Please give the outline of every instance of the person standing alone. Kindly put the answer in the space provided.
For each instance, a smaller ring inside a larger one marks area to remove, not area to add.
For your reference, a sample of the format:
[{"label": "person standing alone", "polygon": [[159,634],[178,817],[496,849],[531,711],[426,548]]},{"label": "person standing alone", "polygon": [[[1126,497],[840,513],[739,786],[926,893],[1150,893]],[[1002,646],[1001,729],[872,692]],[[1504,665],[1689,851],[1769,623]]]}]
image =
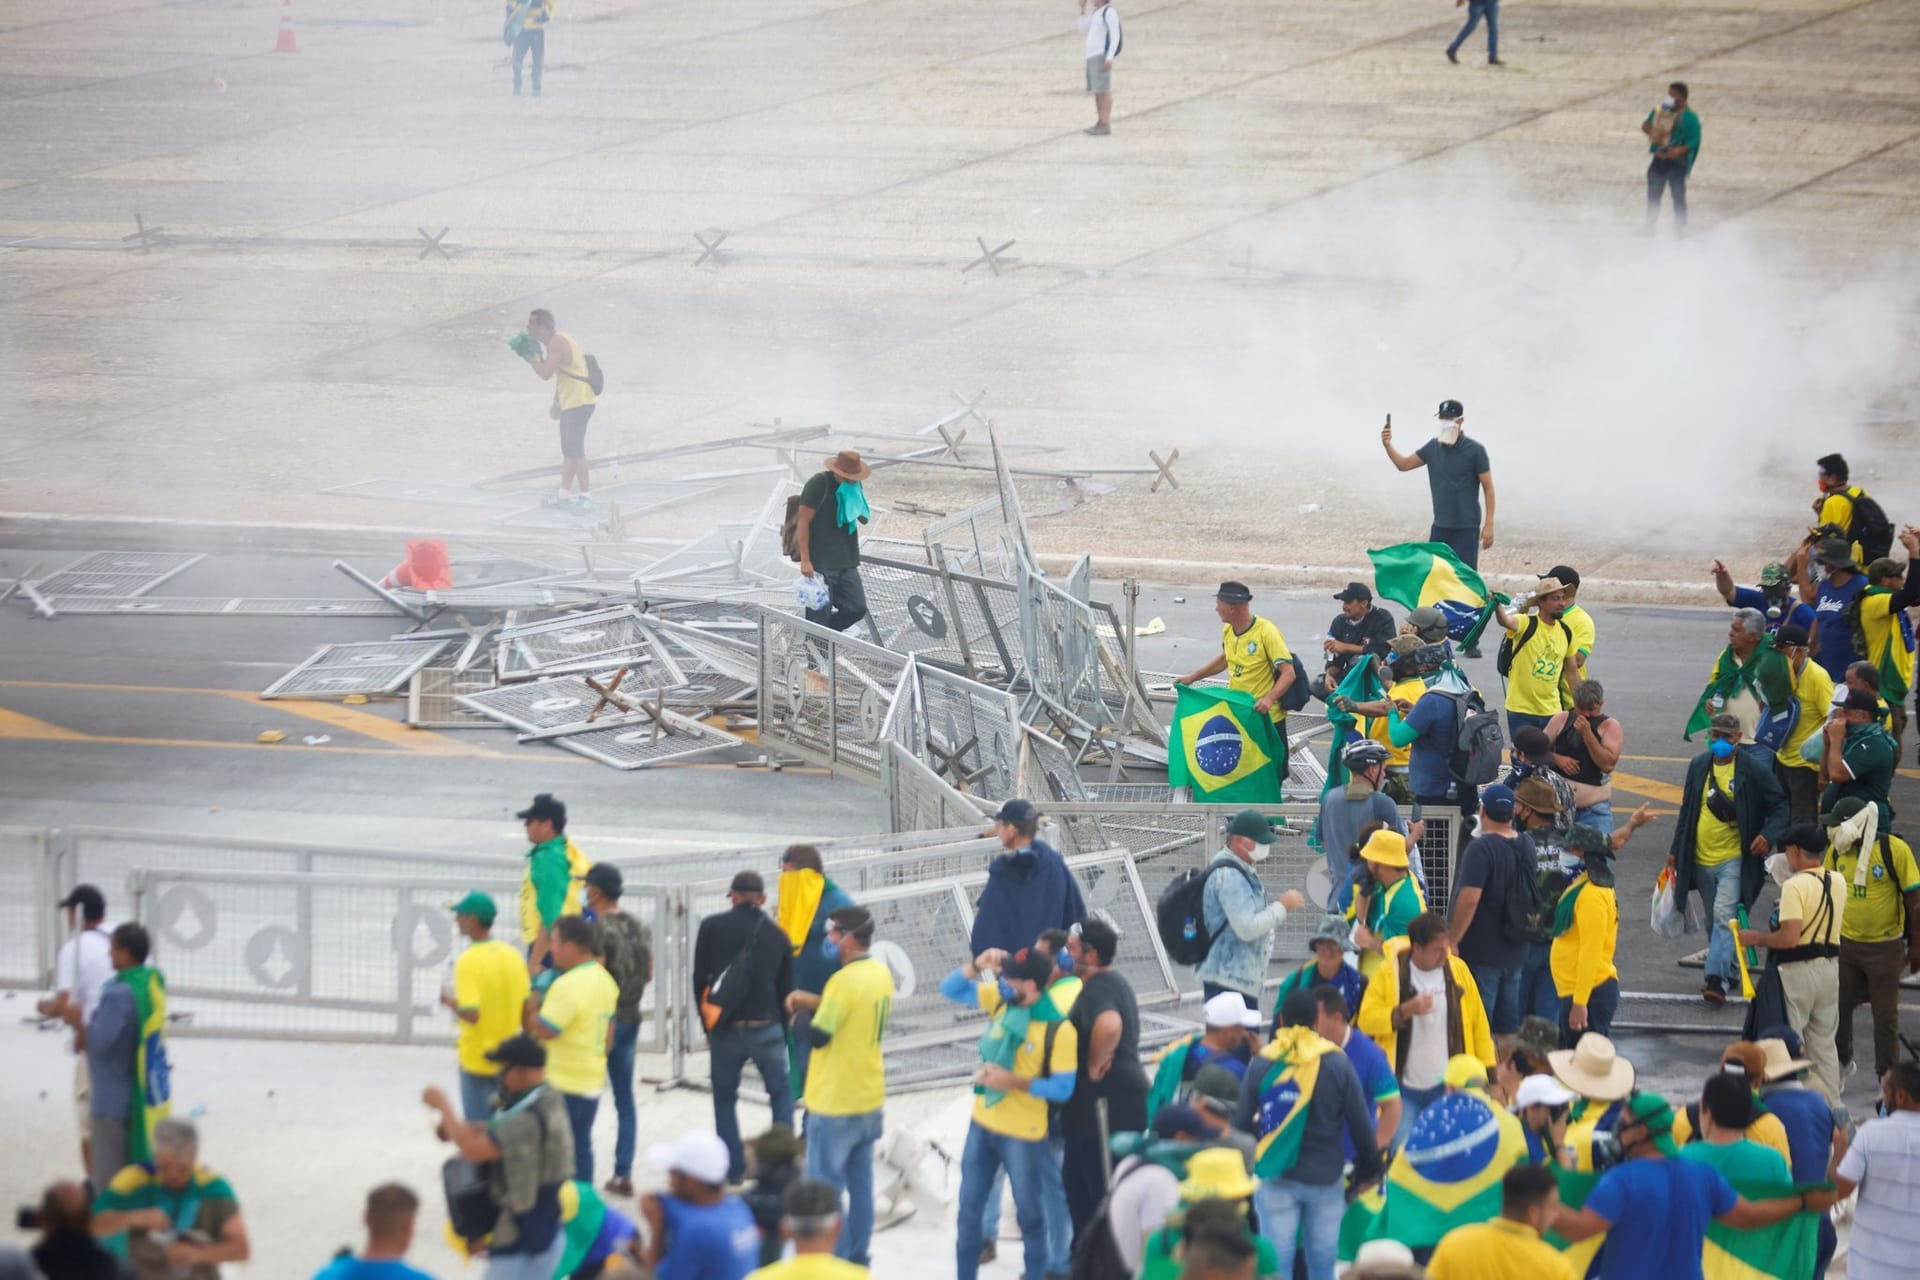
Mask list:
[{"label": "person standing alone", "polygon": [[532,95],[540,97],[544,59],[544,33],[553,13],[553,0],[506,0],[505,8],[507,28],[511,35],[508,42],[512,47],[513,94],[519,97],[522,91],[522,67],[528,53],[532,53]]},{"label": "person standing alone", "polygon": [[619,905],[625,884],[617,866],[600,862],[589,869],[584,880],[588,908],[595,916],[596,942],[602,965],[617,983],[618,996],[607,1063],[617,1122],[613,1176],[604,1188],[618,1195],[633,1196],[632,1171],[637,1139],[633,1084],[635,1051],[642,1017],[640,1004],[653,972],[652,932],[645,922]]},{"label": "person standing alone", "polygon": [[1089,13],[1089,0],[1081,0],[1078,25],[1085,38],[1087,91],[1095,97],[1097,123],[1083,131],[1092,136],[1109,136],[1112,100],[1111,73],[1114,58],[1120,53],[1123,37],[1117,12],[1108,0],[1092,0],[1092,9]]},{"label": "person standing alone", "polygon": [[[592,506],[585,442],[587,428],[598,402],[586,355],[575,338],[558,330],[552,312],[538,308],[530,313],[525,333],[541,346],[544,353],[539,359],[527,356],[528,365],[542,381],[556,381],[550,415],[559,425],[562,459],[561,484],[554,502],[585,511]],[[538,95],[539,55],[536,51],[535,91]],[[543,32],[533,32],[536,39],[543,42]]]},{"label": "person standing alone", "polygon": [[845,632],[867,615],[867,603],[859,568],[859,525],[869,522],[870,512],[862,483],[873,474],[870,466],[864,463],[856,450],[843,450],[825,461],[824,469],[807,480],[800,495],[795,532],[802,576],[823,578],[829,593],[827,608],[806,610],[806,621]]},{"label": "person standing alone", "polygon": [[1698,116],[1688,107],[1688,85],[1674,81],[1669,87],[1669,95],[1656,110],[1650,112],[1640,128],[1649,138],[1650,162],[1647,173],[1647,210],[1642,234],[1650,234],[1658,220],[1662,191],[1670,192],[1676,233],[1684,235],[1688,216],[1686,185],[1700,147],[1701,125]]},{"label": "person standing alone", "polygon": [[[1495,492],[1487,452],[1482,444],[1464,434],[1464,405],[1450,398],[1440,403],[1436,416],[1443,424],[1435,437],[1410,455],[1398,453],[1393,446],[1390,420],[1380,433],[1384,449],[1400,472],[1427,467],[1434,515],[1427,540],[1446,544],[1467,567],[1476,569],[1479,552],[1494,545]],[[1481,515],[1480,500],[1482,492],[1486,501],[1484,523]]]}]

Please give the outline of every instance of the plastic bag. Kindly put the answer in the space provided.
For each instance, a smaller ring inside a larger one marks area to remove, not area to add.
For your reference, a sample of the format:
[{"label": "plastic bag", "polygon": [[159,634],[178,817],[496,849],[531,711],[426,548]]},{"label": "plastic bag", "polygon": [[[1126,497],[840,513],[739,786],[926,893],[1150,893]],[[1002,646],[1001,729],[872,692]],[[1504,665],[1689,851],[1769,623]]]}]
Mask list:
[{"label": "plastic bag", "polygon": [[797,581],[795,589],[798,602],[805,610],[825,610],[830,604],[830,594],[828,586],[823,576],[801,576]]},{"label": "plastic bag", "polygon": [[1677,938],[1687,931],[1685,909],[1681,904],[1684,899],[1677,900],[1675,875],[1672,869],[1663,867],[1658,875],[1653,896],[1650,925],[1658,937]]}]

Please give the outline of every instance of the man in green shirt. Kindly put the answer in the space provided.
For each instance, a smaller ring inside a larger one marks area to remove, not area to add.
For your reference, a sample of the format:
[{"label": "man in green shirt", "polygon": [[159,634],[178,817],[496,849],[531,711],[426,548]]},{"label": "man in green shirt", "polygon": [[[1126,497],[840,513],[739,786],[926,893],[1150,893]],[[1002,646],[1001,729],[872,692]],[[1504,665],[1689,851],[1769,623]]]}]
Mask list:
[{"label": "man in green shirt", "polygon": [[1893,815],[1888,798],[1897,762],[1898,746],[1879,720],[1879,700],[1870,693],[1855,689],[1848,691],[1839,716],[1824,725],[1823,764],[1829,782],[1821,797],[1821,811],[1828,812],[1842,799],[1855,796],[1876,804],[1881,828],[1891,827]]},{"label": "man in green shirt", "polygon": [[1725,1072],[1709,1077],[1703,1088],[1699,1110],[1701,1121],[1699,1141],[1690,1142],[1680,1149],[1680,1158],[1713,1167],[1730,1182],[1784,1183],[1792,1180],[1788,1162],[1779,1152],[1746,1138],[1746,1130],[1755,1118],[1754,1082],[1743,1074]]},{"label": "man in green shirt", "polygon": [[867,604],[859,568],[858,526],[869,521],[870,513],[862,484],[873,472],[855,450],[843,450],[825,461],[824,469],[807,480],[799,497],[795,536],[802,577],[823,579],[828,589],[828,606],[805,611],[807,621],[839,631],[847,630],[867,615]]},{"label": "man in green shirt", "polygon": [[1700,147],[1701,123],[1688,106],[1688,86],[1682,82],[1673,82],[1669,87],[1669,97],[1643,121],[1642,130],[1649,138],[1651,159],[1647,175],[1647,211],[1643,233],[1651,233],[1658,219],[1662,190],[1671,192],[1676,233],[1684,235],[1687,221],[1686,184]]}]

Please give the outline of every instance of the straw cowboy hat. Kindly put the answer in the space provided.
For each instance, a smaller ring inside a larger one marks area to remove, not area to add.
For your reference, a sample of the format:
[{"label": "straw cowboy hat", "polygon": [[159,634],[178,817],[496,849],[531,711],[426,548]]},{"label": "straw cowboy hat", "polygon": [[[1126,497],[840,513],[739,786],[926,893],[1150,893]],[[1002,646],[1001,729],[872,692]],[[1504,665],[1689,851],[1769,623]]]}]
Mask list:
[{"label": "straw cowboy hat", "polygon": [[1366,1241],[1357,1251],[1348,1273],[1365,1276],[1370,1280],[1416,1280],[1426,1274],[1418,1265],[1410,1248],[1401,1242],[1384,1238]]},{"label": "straw cowboy hat", "polygon": [[1627,1097],[1635,1083],[1635,1070],[1631,1062],[1617,1056],[1615,1047],[1608,1038],[1597,1033],[1589,1032],[1582,1035],[1573,1050],[1560,1050],[1548,1054],[1548,1060],[1554,1076],[1577,1094],[1593,1100],[1612,1101]]},{"label": "straw cowboy hat", "polygon": [[1571,589],[1573,584],[1564,583],[1557,577],[1548,576],[1540,579],[1532,597],[1536,598]]},{"label": "straw cowboy hat", "polygon": [[843,480],[851,482],[861,482],[872,476],[872,468],[863,462],[857,450],[843,450],[825,460],[824,468]]},{"label": "straw cowboy hat", "polygon": [[1207,1148],[1194,1153],[1188,1160],[1185,1180],[1179,1184],[1179,1193],[1182,1200],[1190,1204],[1205,1199],[1246,1199],[1253,1195],[1259,1184],[1246,1170],[1244,1158],[1238,1150],[1231,1148]]},{"label": "straw cowboy hat", "polygon": [[1769,1038],[1756,1042],[1765,1056],[1764,1078],[1769,1081],[1787,1078],[1812,1066],[1812,1062],[1794,1053],[1783,1039]]}]

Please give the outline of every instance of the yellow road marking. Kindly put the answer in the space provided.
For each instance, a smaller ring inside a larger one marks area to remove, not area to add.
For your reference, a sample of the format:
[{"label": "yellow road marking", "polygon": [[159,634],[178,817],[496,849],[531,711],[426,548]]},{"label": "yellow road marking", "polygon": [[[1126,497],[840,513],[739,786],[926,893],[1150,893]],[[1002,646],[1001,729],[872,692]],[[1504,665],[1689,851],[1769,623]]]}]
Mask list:
[{"label": "yellow road marking", "polygon": [[1677,805],[1682,803],[1684,796],[1683,788],[1657,780],[1616,771],[1611,776],[1612,786],[1616,791]]},{"label": "yellow road marking", "polygon": [[0,707],[0,737],[42,741],[83,740],[88,736],[45,721]]}]

